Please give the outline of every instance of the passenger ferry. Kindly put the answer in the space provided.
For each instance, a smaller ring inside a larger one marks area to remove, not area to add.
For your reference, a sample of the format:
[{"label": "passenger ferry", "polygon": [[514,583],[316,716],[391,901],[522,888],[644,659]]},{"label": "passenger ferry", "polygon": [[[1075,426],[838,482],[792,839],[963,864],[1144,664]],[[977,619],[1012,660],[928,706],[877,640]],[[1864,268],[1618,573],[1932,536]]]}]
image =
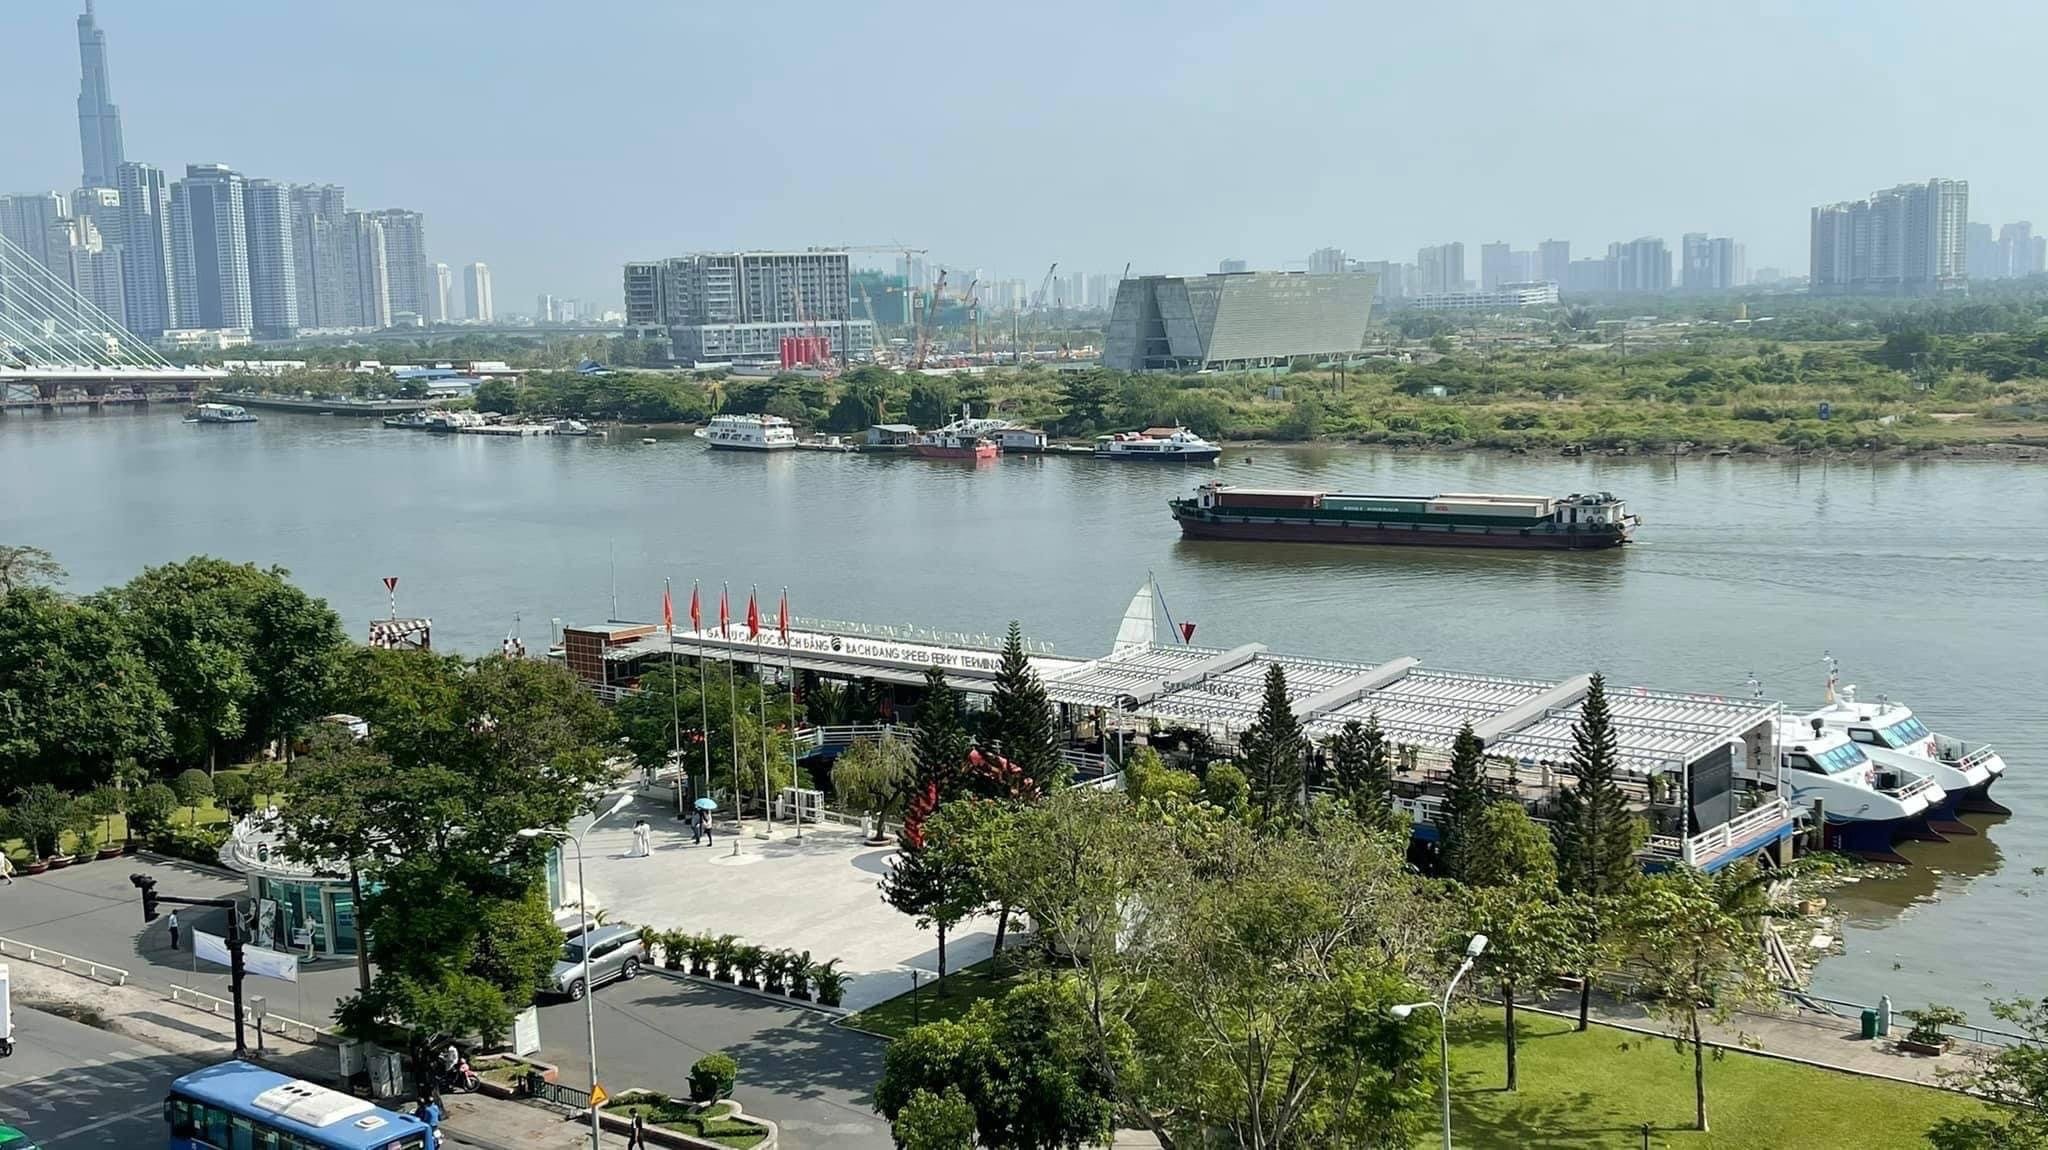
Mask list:
[{"label": "passenger ferry", "polygon": [[1784,798],[1798,808],[1821,802],[1825,821],[1824,838],[1827,846],[1877,861],[1905,862],[1892,845],[1899,837],[1941,841],[1941,835],[1928,826],[1928,813],[1944,802],[1944,792],[1928,773],[1910,766],[1873,764],[1863,746],[1819,720],[1788,717],[1780,719],[1779,740]]},{"label": "passenger ferry", "polygon": [[709,425],[696,431],[696,436],[707,441],[709,447],[715,450],[767,452],[795,449],[797,438],[791,423],[782,417],[764,414],[725,414],[715,416]]},{"label": "passenger ferry", "polygon": [[1946,794],[1929,818],[1945,833],[1976,834],[1956,817],[1962,813],[2006,814],[2010,810],[1988,796],[1989,787],[2005,772],[2006,764],[1990,745],[1975,745],[1929,730],[1908,707],[1881,696],[1875,704],[1858,702],[1853,684],[1837,690],[1836,664],[1829,656],[1828,704],[1805,719],[1842,733],[1861,747],[1874,763],[1928,773]]},{"label": "passenger ferry", "polygon": [[196,424],[239,424],[256,422],[258,418],[239,405],[207,402],[198,404],[184,418],[184,422]]},{"label": "passenger ferry", "polygon": [[1101,436],[1096,439],[1094,454],[1100,458],[1129,461],[1197,463],[1213,461],[1220,457],[1221,449],[1188,429],[1176,426],[1149,428],[1142,432]]}]

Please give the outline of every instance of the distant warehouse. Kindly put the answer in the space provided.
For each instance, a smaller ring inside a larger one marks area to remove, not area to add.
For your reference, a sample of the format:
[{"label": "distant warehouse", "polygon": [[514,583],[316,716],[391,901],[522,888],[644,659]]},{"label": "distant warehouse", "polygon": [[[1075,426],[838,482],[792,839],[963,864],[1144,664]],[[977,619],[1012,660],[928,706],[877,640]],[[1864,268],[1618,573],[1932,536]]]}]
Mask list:
[{"label": "distant warehouse", "polygon": [[1535,306],[1554,305],[1560,301],[1557,284],[1549,282],[1502,283],[1498,288],[1487,290],[1420,293],[1405,301],[1416,310],[1488,312],[1506,311]]},{"label": "distant warehouse", "polygon": [[1256,272],[1183,277],[1151,276],[1122,280],[1114,303],[1101,363],[1106,367],[1126,371],[1181,371],[1234,370],[1283,365],[1298,357],[1344,356],[1358,351],[1364,342],[1378,276],[1364,273],[1320,274]]}]

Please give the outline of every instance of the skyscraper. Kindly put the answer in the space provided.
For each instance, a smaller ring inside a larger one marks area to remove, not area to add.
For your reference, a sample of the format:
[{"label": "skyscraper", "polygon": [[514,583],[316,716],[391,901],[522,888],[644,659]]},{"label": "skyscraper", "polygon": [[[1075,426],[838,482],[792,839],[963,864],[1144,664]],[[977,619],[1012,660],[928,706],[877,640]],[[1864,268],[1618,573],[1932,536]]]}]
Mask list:
[{"label": "skyscraper", "polygon": [[1481,291],[1493,291],[1506,282],[1514,282],[1518,277],[1512,271],[1513,254],[1511,245],[1502,241],[1481,244]]},{"label": "skyscraper", "polygon": [[344,218],[344,243],[347,258],[343,267],[348,326],[387,328],[392,322],[390,280],[386,238],[381,221],[375,213],[348,211]]},{"label": "skyscraper", "polygon": [[266,179],[247,180],[244,189],[244,205],[253,327],[258,334],[274,338],[289,338],[297,333],[300,323],[290,189],[285,183]]},{"label": "skyscraper", "polygon": [[1219,262],[1219,274],[1237,274],[1247,272],[1249,263],[1243,259],[1225,259]]},{"label": "skyscraper", "polygon": [[389,309],[393,322],[401,315],[410,314],[417,323],[428,321],[427,290],[429,271],[424,234],[424,218],[419,212],[402,209],[386,209],[370,213],[378,220],[383,232],[388,274]]},{"label": "skyscraper", "polygon": [[1569,241],[1551,239],[1540,242],[1536,251],[1535,278],[1564,286],[1568,277],[1568,271],[1571,260]]},{"label": "skyscraper", "polygon": [[445,263],[436,262],[431,265],[428,298],[429,313],[426,318],[430,323],[443,324],[450,322],[453,290],[453,278],[451,268]]},{"label": "skyscraper", "polygon": [[1967,233],[1968,182],[1935,178],[1924,184],[1908,184],[1876,192],[1866,199],[1814,207],[1810,215],[1810,287],[1816,293],[1929,294],[1965,285],[1968,262]]},{"label": "skyscraper", "polygon": [[2003,276],[2021,278],[2043,270],[2035,260],[2035,240],[2029,220],[2004,224],[2000,229],[1997,243],[1998,253],[1998,266]]},{"label": "skyscraper", "polygon": [[125,161],[118,108],[112,102],[108,71],[105,34],[96,28],[91,0],[86,0],[86,10],[77,20],[81,66],[81,85],[77,102],[83,169],[81,185],[91,188],[116,186],[118,170]]},{"label": "skyscraper", "polygon": [[1743,246],[1729,237],[1710,237],[1703,233],[1688,233],[1682,238],[1680,260],[1680,284],[1686,291],[1711,291],[1730,290],[1747,282]]},{"label": "skyscraper", "polygon": [[171,203],[178,328],[245,329],[253,328],[243,178],[238,172],[218,164],[188,164],[186,178],[171,184]]},{"label": "skyscraper", "polygon": [[1418,282],[1413,286],[1416,293],[1460,291],[1464,289],[1464,246],[1461,241],[1419,249],[1417,258]]},{"label": "skyscraper", "polygon": [[1346,265],[1345,254],[1342,249],[1328,247],[1312,252],[1309,261],[1309,271],[1313,274],[1333,274],[1345,271]]},{"label": "skyscraper", "polygon": [[474,322],[488,324],[494,320],[491,278],[488,265],[482,262],[473,262],[465,267],[465,297],[467,318]]},{"label": "skyscraper", "polygon": [[1999,257],[1999,246],[1990,224],[1969,222],[1966,231],[1966,267],[1968,276],[1974,280],[1999,278],[2004,274]]},{"label": "skyscraper", "polygon": [[[118,246],[107,245],[92,215],[77,215],[51,222],[47,238],[49,254],[48,269],[86,301],[81,306],[66,310],[67,322],[84,331],[106,331],[109,325],[125,327],[125,310]],[[49,300],[53,306],[63,307],[71,301]]]},{"label": "skyscraper", "polygon": [[152,340],[175,325],[173,246],[167,183],[163,171],[145,163],[123,163],[116,172],[116,184],[122,206],[122,264],[127,327],[138,336]]},{"label": "skyscraper", "polygon": [[1672,266],[1671,253],[1663,240],[1655,237],[1641,237],[1634,241],[1611,244],[1608,252],[1615,265],[1615,290],[1621,292],[1661,292],[1669,289],[1672,282]]},{"label": "skyscraper", "polygon": [[48,268],[51,261],[49,239],[51,224],[70,217],[70,206],[63,196],[54,191],[46,193],[0,196],[0,234],[25,251],[30,258]]},{"label": "skyscraper", "polygon": [[339,329],[351,326],[348,285],[355,254],[347,233],[345,191],[339,185],[293,185],[290,192],[293,235],[294,274],[301,329]]}]

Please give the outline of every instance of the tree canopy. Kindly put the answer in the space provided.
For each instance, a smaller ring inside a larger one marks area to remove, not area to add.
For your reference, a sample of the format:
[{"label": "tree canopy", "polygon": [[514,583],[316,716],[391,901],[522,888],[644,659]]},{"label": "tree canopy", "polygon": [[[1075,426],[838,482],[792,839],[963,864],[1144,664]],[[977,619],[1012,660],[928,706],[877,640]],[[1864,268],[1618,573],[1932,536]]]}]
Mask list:
[{"label": "tree canopy", "polygon": [[170,700],[118,617],[96,601],[70,602],[44,587],[22,586],[0,596],[0,774],[12,788],[47,783],[78,791],[112,779],[116,763],[124,759],[154,760],[169,752]]},{"label": "tree canopy", "polygon": [[1241,736],[1241,762],[1250,781],[1254,800],[1267,817],[1296,809],[1303,800],[1303,760],[1309,746],[1291,706],[1284,670],[1277,660],[1269,665],[1265,678],[1261,706],[1253,723]]},{"label": "tree canopy", "polygon": [[1060,757],[1060,740],[1048,695],[1024,652],[1021,628],[1014,619],[1009,626],[987,717],[983,725],[983,741],[1038,784],[1039,793],[1048,793],[1064,779],[1064,765]]}]

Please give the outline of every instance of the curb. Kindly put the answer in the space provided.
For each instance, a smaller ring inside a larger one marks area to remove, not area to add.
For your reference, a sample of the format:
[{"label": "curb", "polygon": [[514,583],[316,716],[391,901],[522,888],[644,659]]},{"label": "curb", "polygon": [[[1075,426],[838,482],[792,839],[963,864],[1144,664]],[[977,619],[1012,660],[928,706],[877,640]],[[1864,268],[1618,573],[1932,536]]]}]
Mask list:
[{"label": "curb", "polygon": [[131,857],[139,858],[158,864],[189,868],[221,877],[245,882],[249,879],[247,874],[220,865],[201,863],[178,856],[168,855],[145,849],[137,849]]},{"label": "curb", "polygon": [[804,1009],[836,1019],[843,1019],[856,1013],[843,1007],[829,1006],[812,1001],[797,999],[721,981],[711,977],[693,975],[684,970],[672,970],[651,964],[642,968],[643,973],[650,973],[676,980],[734,992],[772,1003]]}]

